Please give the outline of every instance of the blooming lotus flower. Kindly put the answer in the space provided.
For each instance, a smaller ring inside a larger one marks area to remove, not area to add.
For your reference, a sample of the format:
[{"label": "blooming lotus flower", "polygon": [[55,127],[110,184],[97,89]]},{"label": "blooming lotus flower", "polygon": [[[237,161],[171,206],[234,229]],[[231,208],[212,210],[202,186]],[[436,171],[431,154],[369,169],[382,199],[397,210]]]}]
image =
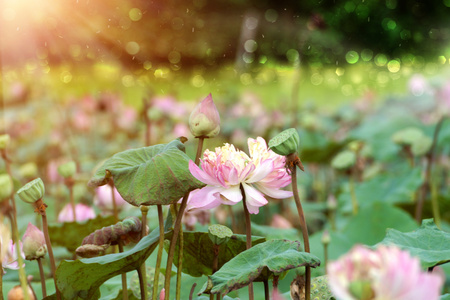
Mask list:
[{"label": "blooming lotus flower", "polygon": [[[98,207],[102,212],[113,212],[112,191],[111,192],[112,187],[111,186],[107,184],[108,185],[99,186],[96,190],[96,195],[94,198],[94,205]],[[118,210],[122,209],[127,203],[122,197],[119,193],[115,187],[114,188],[114,194],[116,206]]]},{"label": "blooming lotus flower", "polygon": [[29,223],[26,231],[22,239],[23,245],[23,249],[25,256],[26,260],[32,260],[41,258],[45,256],[47,249],[45,238],[43,232],[38,229],[37,227],[30,223]]},{"label": "blooming lotus flower", "polygon": [[196,106],[190,115],[189,120],[189,124],[191,132],[195,137],[206,137],[211,138],[216,136],[220,131],[220,116],[216,107],[213,101],[211,94],[209,94],[205,99]]},{"label": "blooming lotus flower", "polygon": [[[75,205],[76,215],[76,220],[77,222],[81,222],[86,220],[95,218],[95,214],[94,210],[90,207],[84,204],[77,204]],[[71,204],[67,204],[61,211],[58,216],[58,221],[61,222],[71,222],[75,221],[73,219],[72,206]]]},{"label": "blooming lotus flower", "polygon": [[291,192],[279,190],[290,183],[290,176],[286,171],[284,164],[284,157],[280,157],[268,149],[264,139],[258,138],[257,140],[249,139],[248,143],[250,151],[250,157],[242,151],[236,150],[233,145],[227,144],[220,148],[216,148],[214,152],[206,150],[201,163],[201,169],[191,161],[189,163],[189,168],[193,176],[199,180],[207,184],[207,186],[201,189],[192,192],[189,199],[187,209],[210,209],[219,206],[220,204],[233,205],[241,201],[243,198],[240,188],[241,184],[245,194],[247,206],[250,213],[257,214],[260,207],[268,203],[265,195],[275,198],[286,198],[292,196]]},{"label": "blooming lotus flower", "polygon": [[399,248],[392,246],[380,246],[377,250],[373,250],[360,246],[355,246],[350,252],[334,262],[329,264],[327,269],[329,285],[333,293],[338,299],[347,300],[359,299],[388,300],[439,300],[440,290],[443,284],[443,280],[437,275],[421,271],[419,259],[410,256],[409,252],[400,250]]}]

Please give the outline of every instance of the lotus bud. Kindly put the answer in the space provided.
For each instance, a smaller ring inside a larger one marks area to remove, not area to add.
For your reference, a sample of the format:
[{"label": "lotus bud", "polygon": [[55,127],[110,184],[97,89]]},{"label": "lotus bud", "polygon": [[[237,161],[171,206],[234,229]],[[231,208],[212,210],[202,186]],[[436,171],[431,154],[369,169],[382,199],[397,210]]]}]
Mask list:
[{"label": "lotus bud", "polygon": [[191,132],[195,137],[204,137],[211,138],[217,136],[220,131],[220,116],[218,111],[213,101],[211,94],[209,94],[204,100],[195,107],[191,114],[189,118],[189,124]]},{"label": "lotus bud", "polygon": [[29,260],[33,260],[41,258],[45,256],[47,249],[45,238],[43,232],[38,229],[37,227],[30,223],[29,223],[25,233],[22,239],[23,243],[23,251],[25,255],[25,259]]},{"label": "lotus bud", "polygon": [[216,245],[226,244],[233,234],[233,232],[227,227],[222,225],[216,224],[215,224],[208,227],[208,236],[215,246]]},{"label": "lotus bud", "polygon": [[328,245],[330,243],[331,239],[331,237],[328,231],[329,230],[324,230],[323,234],[322,235],[321,241],[323,245]]},{"label": "lotus bud", "polygon": [[353,151],[349,150],[344,150],[334,157],[331,163],[331,166],[336,169],[348,169],[352,167],[356,162],[356,155]]},{"label": "lotus bud", "polygon": [[10,197],[13,191],[13,183],[10,176],[7,174],[0,174],[0,202]]},{"label": "lotus bud", "polygon": [[10,136],[7,134],[2,134],[4,135],[0,135],[0,150],[6,149],[6,148],[8,145],[10,141]]},{"label": "lotus bud", "polygon": [[40,179],[42,178],[38,178],[34,180],[29,182],[22,187],[22,188],[17,191],[19,198],[25,202],[29,203],[33,203],[41,199],[44,195],[45,191],[45,187],[43,181]]},{"label": "lotus bud", "polygon": [[73,176],[76,172],[76,165],[74,161],[70,161],[59,166],[58,168],[58,172],[61,176],[65,178],[69,178]]},{"label": "lotus bud", "polygon": [[161,291],[159,298],[159,300],[164,300],[165,298],[165,290],[164,287]]},{"label": "lotus bud", "polygon": [[[25,299],[22,288],[20,285],[16,285],[18,286],[14,286],[8,293],[7,296],[7,300],[19,300]],[[34,296],[32,289],[31,289],[29,285],[27,288],[28,295],[28,299],[34,300],[36,299]]]},{"label": "lotus bud", "polygon": [[281,132],[269,141],[269,148],[277,154],[279,155],[286,156],[297,152],[300,143],[300,139],[296,129],[291,128]]}]

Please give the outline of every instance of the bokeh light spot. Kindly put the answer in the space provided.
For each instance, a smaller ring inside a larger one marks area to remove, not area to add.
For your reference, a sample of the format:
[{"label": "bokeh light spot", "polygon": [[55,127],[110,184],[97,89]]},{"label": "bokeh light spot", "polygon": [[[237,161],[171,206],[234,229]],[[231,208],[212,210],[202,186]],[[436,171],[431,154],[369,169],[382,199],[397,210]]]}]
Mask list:
[{"label": "bokeh light spot", "polygon": [[62,71],[60,75],[60,79],[63,83],[67,83],[71,82],[71,81],[73,77],[71,73],[72,72],[66,71]]},{"label": "bokeh light spot", "polygon": [[277,11],[273,9],[267,9],[265,13],[265,17],[266,21],[273,23],[277,21],[278,15]]},{"label": "bokeh light spot", "polygon": [[312,73],[311,79],[311,83],[314,85],[320,85],[323,81],[323,77],[322,75],[318,73],[314,73],[313,75]]},{"label": "bokeh light spot", "polygon": [[287,49],[286,55],[287,59],[291,62],[297,61],[299,58],[299,54],[297,50],[295,49],[289,49],[288,51]]},{"label": "bokeh light spot", "polygon": [[255,40],[251,39],[247,40],[244,44],[244,48],[246,51],[251,53],[252,52],[256,51],[257,47],[257,42]]},{"label": "bokeh light spot", "polygon": [[371,60],[373,57],[373,51],[369,49],[364,49],[363,51],[362,49],[361,56],[362,60],[367,62]]},{"label": "bokeh light spot", "polygon": [[242,75],[241,73],[240,80],[243,85],[248,85],[252,84],[253,81],[252,78],[251,74],[247,73],[243,73]]},{"label": "bokeh light spot", "polygon": [[145,70],[150,70],[152,67],[152,63],[149,61],[145,61],[143,64],[143,66]]},{"label": "bokeh light spot", "polygon": [[133,76],[131,75],[125,75],[124,77],[123,75],[121,82],[122,80],[122,85],[126,87],[131,87],[135,85],[135,81]]},{"label": "bokeh light spot", "polygon": [[170,63],[175,64],[179,63],[181,59],[181,54],[177,51],[171,51],[168,55],[168,61],[169,59]]},{"label": "bokeh light spot", "polygon": [[438,57],[438,62],[441,64],[445,64],[447,59],[446,58],[446,57],[441,55],[441,56]]},{"label": "bokeh light spot", "polygon": [[129,16],[132,21],[137,21],[141,20],[142,16],[142,12],[141,11],[139,8],[132,8],[129,12]]},{"label": "bokeh light spot", "polygon": [[203,86],[205,82],[204,78],[202,77],[204,76],[197,74],[199,75],[195,75],[191,80],[191,84],[195,87],[199,88]]},{"label": "bokeh light spot", "polygon": [[388,70],[393,73],[395,73],[399,71],[401,66],[400,61],[396,59],[392,60],[390,60],[387,65]]},{"label": "bokeh light spot", "polygon": [[140,47],[138,43],[133,41],[127,43],[125,49],[128,54],[133,55],[137,54],[140,50]]},{"label": "bokeh light spot", "polygon": [[359,59],[359,55],[356,51],[350,50],[352,51],[348,51],[345,57],[347,62],[350,64],[355,64]]},{"label": "bokeh light spot", "polygon": [[386,55],[382,54],[377,54],[375,57],[375,64],[380,67],[385,65],[387,63],[387,59]]}]

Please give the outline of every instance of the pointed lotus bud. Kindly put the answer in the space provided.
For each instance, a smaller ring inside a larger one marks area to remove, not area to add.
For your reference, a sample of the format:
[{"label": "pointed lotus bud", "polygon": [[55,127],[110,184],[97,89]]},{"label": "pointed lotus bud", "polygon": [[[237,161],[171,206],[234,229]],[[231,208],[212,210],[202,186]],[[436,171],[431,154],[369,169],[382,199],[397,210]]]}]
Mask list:
[{"label": "pointed lotus bud", "polygon": [[213,101],[211,94],[209,94],[204,100],[195,107],[191,114],[189,118],[189,124],[191,132],[195,137],[204,137],[211,138],[217,136],[220,131],[220,118],[219,113]]},{"label": "pointed lotus bud", "polygon": [[37,227],[30,223],[29,223],[25,233],[22,239],[23,245],[23,249],[25,256],[26,260],[33,260],[38,259],[44,257],[47,251],[47,248],[44,235],[42,231],[40,231]]},{"label": "pointed lotus bud", "polygon": [[8,145],[10,141],[10,136],[7,134],[2,134],[4,135],[0,135],[0,150],[5,149]]},{"label": "pointed lotus bud", "polygon": [[323,245],[328,245],[330,243],[331,239],[330,232],[329,234],[328,230],[324,230],[323,234],[322,235],[321,241]]},{"label": "pointed lotus bud", "polygon": [[10,176],[7,174],[1,174],[0,177],[0,202],[10,197],[13,191],[13,183]]},{"label": "pointed lotus bud", "polygon": [[40,179],[42,178],[38,178],[34,180],[25,184],[22,188],[17,191],[19,198],[25,202],[29,203],[33,203],[41,199],[44,195],[45,191],[45,187],[43,181]]},{"label": "pointed lotus bud", "polygon": [[296,129],[291,128],[281,132],[269,141],[269,148],[277,154],[279,155],[286,156],[297,152],[300,143],[300,139]]},{"label": "pointed lotus bud", "polygon": [[216,224],[215,224],[208,227],[208,236],[215,246],[216,245],[226,244],[233,234],[233,232],[227,227],[222,225]]},{"label": "pointed lotus bud", "polygon": [[70,161],[59,166],[58,168],[58,172],[61,176],[65,178],[69,178],[73,176],[76,172],[76,165],[74,161]]}]

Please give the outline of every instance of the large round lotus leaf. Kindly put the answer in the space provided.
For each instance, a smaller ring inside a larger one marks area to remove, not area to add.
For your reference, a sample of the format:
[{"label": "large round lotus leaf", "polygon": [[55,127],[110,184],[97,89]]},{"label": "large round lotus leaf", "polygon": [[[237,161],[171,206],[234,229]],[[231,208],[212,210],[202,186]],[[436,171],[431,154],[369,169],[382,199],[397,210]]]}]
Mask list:
[{"label": "large round lotus leaf", "polygon": [[122,197],[129,203],[136,206],[145,205],[167,205],[179,200],[187,192],[204,186],[204,184],[191,175],[188,167],[190,158],[184,153],[185,149],[183,144],[179,140],[175,140],[167,144],[161,144],[143,148],[133,149],[118,153],[113,156],[104,163],[96,172],[88,184],[91,186],[99,186],[107,183],[112,178],[117,189]]},{"label": "large round lotus leaf", "polygon": [[392,141],[398,144],[402,144],[411,145],[417,140],[421,138],[423,134],[422,130],[419,129],[414,127],[408,127],[408,128],[398,131],[392,136]]},{"label": "large round lotus leaf", "polygon": [[432,146],[433,141],[432,140],[430,137],[426,136],[422,136],[412,144],[411,150],[412,152],[415,156],[420,156],[424,155],[429,151]]}]

